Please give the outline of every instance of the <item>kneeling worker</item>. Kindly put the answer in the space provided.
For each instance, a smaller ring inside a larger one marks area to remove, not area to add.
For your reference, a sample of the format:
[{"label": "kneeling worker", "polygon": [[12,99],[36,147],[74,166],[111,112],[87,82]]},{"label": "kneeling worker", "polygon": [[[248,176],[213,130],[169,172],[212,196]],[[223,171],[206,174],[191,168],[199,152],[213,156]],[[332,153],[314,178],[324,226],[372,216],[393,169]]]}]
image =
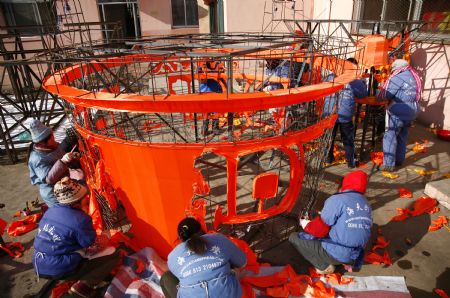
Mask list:
[{"label": "kneeling worker", "polygon": [[39,277],[57,280],[78,280],[68,292],[83,297],[92,297],[95,293],[94,287],[107,277],[118,262],[118,253],[90,260],[82,259],[83,250],[96,242],[96,233],[93,227],[91,217],[81,210],[82,200],[88,197],[89,192],[87,187],[65,176],[61,181],[57,182],[54,187],[54,193],[58,203],[47,210],[44,214],[39,224],[39,229],[34,241],[33,266]]},{"label": "kneeling worker", "polygon": [[242,295],[242,290],[239,282],[232,269],[245,266],[247,260],[244,252],[235,245],[225,236],[219,233],[205,234],[201,228],[201,224],[194,218],[185,218],[179,224],[177,229],[179,238],[183,242],[175,247],[168,257],[168,266],[170,270],[163,275],[160,282],[164,293],[167,298],[176,297],[228,297],[240,298]]},{"label": "kneeling worker", "polygon": [[370,237],[372,222],[372,214],[370,205],[364,195],[368,179],[367,174],[361,170],[357,170],[346,175],[343,180],[341,191],[333,195],[325,201],[324,207],[319,216],[310,221],[302,219],[300,222],[305,232],[299,233],[295,232],[290,235],[289,240],[300,253],[316,268],[318,273],[325,274],[333,273],[336,265],[344,264],[353,266],[356,270],[360,268],[363,260],[364,248]]}]

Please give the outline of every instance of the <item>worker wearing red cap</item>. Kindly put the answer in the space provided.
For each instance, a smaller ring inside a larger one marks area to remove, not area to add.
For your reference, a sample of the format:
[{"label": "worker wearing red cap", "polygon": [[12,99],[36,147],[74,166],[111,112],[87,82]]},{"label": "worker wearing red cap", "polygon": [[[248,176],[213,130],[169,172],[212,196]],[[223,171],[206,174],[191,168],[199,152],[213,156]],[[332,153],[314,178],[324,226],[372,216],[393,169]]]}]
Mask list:
[{"label": "worker wearing red cap", "polygon": [[346,175],[343,180],[341,191],[333,195],[326,200],[323,208],[319,216],[310,221],[302,219],[300,221],[304,231],[299,233],[295,232],[290,235],[289,240],[294,246],[317,270],[320,274],[329,274],[334,272],[335,266],[341,264],[354,266],[352,268],[359,268],[362,264],[364,248],[370,237],[372,222],[372,213],[370,205],[364,195],[365,194],[368,177],[366,173],[360,170],[356,170]]}]

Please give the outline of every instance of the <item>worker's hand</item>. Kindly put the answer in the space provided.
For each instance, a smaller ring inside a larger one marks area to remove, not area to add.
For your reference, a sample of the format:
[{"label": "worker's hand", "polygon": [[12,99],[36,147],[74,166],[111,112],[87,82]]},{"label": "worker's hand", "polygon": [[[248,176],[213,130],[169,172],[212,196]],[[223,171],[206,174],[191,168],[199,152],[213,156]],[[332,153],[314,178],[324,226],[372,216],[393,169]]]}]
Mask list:
[{"label": "worker's hand", "polygon": [[303,218],[300,219],[300,224],[303,229],[305,229],[307,225],[310,221],[310,220]]},{"label": "worker's hand", "polygon": [[79,159],[80,156],[79,153],[78,153],[68,152],[70,153],[66,153],[61,159],[61,160],[64,164],[68,164],[72,162],[74,160]]}]

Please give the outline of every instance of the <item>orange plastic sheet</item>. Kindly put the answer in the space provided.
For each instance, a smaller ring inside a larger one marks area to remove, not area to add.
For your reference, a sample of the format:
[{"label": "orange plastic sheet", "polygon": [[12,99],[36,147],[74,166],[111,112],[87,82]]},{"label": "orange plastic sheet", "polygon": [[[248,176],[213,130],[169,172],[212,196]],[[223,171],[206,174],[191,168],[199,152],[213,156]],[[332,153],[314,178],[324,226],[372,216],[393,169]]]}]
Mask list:
[{"label": "orange plastic sheet", "polygon": [[432,222],[430,226],[429,227],[428,231],[436,231],[440,229],[444,226],[448,225],[448,218],[445,216],[439,216],[436,220],[432,220]]},{"label": "orange plastic sheet", "polygon": [[383,162],[384,155],[383,152],[371,152],[370,157],[371,155],[371,160],[372,160],[374,164],[378,166],[382,164]]},{"label": "orange plastic sheet", "polygon": [[409,190],[405,188],[400,187],[399,189],[398,187],[399,197],[402,198],[412,198],[412,192]]},{"label": "orange plastic sheet", "polygon": [[[376,241],[369,252],[366,253],[364,257],[364,261],[367,263],[379,265],[377,264],[384,264],[388,266],[392,265],[392,262],[388,253],[386,249],[389,244],[389,243],[382,234],[380,229],[379,228],[377,232],[378,234]],[[382,255],[376,252],[380,249],[384,251]]]},{"label": "orange plastic sheet", "polygon": [[67,281],[60,283],[55,287],[52,289],[51,293],[51,297],[54,298],[60,298],[64,296],[70,289],[72,286],[76,281]]},{"label": "orange plastic sheet", "polygon": [[437,208],[437,200],[434,199],[426,196],[422,196],[415,201],[411,210],[407,208],[397,208],[398,215],[392,218],[393,221],[402,221],[408,219],[406,218],[417,216],[426,213],[433,213],[437,212],[440,208]]},{"label": "orange plastic sheet", "polygon": [[10,226],[8,228],[7,233],[11,236],[19,236],[27,233],[33,230],[38,227],[38,222],[42,216],[42,212],[40,212],[35,214],[27,216],[23,219],[11,222]]}]

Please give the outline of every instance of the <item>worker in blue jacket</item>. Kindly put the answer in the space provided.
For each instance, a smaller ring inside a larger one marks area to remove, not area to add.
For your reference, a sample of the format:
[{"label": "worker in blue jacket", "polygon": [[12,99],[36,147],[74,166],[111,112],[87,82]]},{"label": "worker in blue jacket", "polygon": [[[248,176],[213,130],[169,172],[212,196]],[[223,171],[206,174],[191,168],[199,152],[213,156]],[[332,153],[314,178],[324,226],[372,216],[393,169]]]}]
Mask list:
[{"label": "worker in blue jacket", "polygon": [[239,282],[232,269],[245,266],[247,261],[244,252],[235,245],[225,236],[218,233],[206,234],[202,231],[200,223],[193,218],[185,218],[178,224],[178,236],[183,242],[175,247],[168,257],[168,263],[169,271],[164,274],[161,279],[161,286],[166,297],[223,297],[238,298],[242,296],[242,290]]},{"label": "worker in blue jacket", "polygon": [[32,139],[32,143],[30,147],[30,154],[28,160],[28,165],[30,173],[30,177],[32,185],[39,185],[41,197],[48,206],[50,207],[57,203],[56,199],[53,192],[53,185],[62,178],[67,175],[69,175],[69,164],[79,158],[79,153],[71,152],[66,153],[60,144],[55,140],[53,131],[35,118],[30,125],[30,130]]},{"label": "worker in blue jacket", "polygon": [[[331,164],[334,160],[333,152],[334,142],[337,134],[337,130],[340,129],[341,137],[345,152],[348,167],[353,168],[358,165],[355,156],[354,134],[355,127],[352,119],[355,113],[355,98],[363,98],[368,96],[367,87],[364,80],[356,79],[345,85],[340,94],[337,113],[338,113],[338,118],[333,129],[331,146],[328,155],[327,162]],[[356,60],[350,57],[348,61],[357,64]],[[330,99],[325,103],[325,108],[327,108],[327,104]]]},{"label": "worker in blue jacket", "polygon": [[369,203],[365,197],[366,186],[368,181],[368,177],[366,173],[360,170],[356,170],[346,175],[343,180],[341,191],[333,195],[326,200],[320,215],[311,220],[301,218],[300,223],[305,231],[300,233],[295,232],[290,235],[289,240],[294,246],[316,269],[320,274],[329,274],[334,272],[336,265],[342,264],[350,266],[356,269],[362,265],[364,248],[371,235],[372,217],[372,211]]},{"label": "worker in blue jacket", "polygon": [[406,60],[400,59],[396,59],[392,64],[391,68],[392,74],[383,86],[379,97],[387,99],[388,103],[386,114],[386,127],[383,142],[383,149],[384,155],[383,164],[381,170],[390,172],[395,170],[395,166],[401,166],[405,159],[408,130],[413,120],[415,120],[419,110],[419,106],[418,102],[421,97],[421,82],[419,77],[415,70],[411,68]]},{"label": "worker in blue jacket", "polygon": [[33,265],[38,276],[42,278],[61,280],[79,280],[71,287],[70,292],[85,297],[91,297],[95,293],[94,286],[105,279],[118,262],[118,254],[106,256],[91,260],[84,259],[83,249],[91,246],[96,240],[96,233],[93,227],[91,217],[81,210],[82,200],[87,199],[89,192],[87,187],[65,176],[61,181],[57,182],[54,187],[54,192],[58,203],[45,212],[39,224],[38,232],[34,241]]}]

